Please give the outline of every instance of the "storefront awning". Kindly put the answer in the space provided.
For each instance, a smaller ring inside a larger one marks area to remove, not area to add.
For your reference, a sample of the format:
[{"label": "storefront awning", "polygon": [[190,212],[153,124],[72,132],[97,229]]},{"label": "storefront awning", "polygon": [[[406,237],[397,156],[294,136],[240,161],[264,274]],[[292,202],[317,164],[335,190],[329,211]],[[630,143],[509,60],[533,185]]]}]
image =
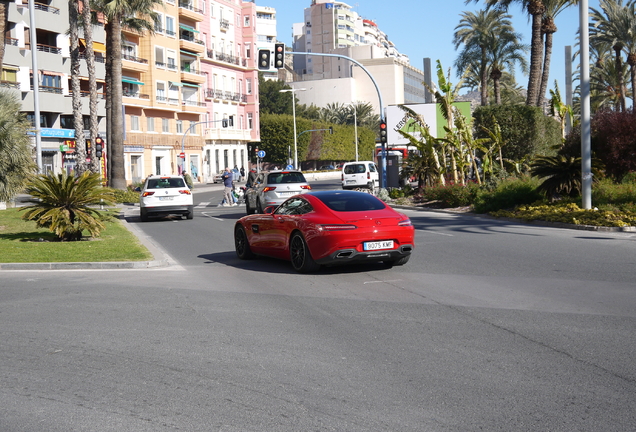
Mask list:
[{"label": "storefront awning", "polygon": [[196,84],[184,83],[181,84],[184,86],[196,88],[200,88],[201,86]]},{"label": "storefront awning", "polygon": [[184,30],[186,30],[192,32],[198,33],[200,32],[193,27],[185,24],[179,24],[179,27]]},{"label": "storefront awning", "polygon": [[180,53],[195,57],[198,57],[199,55],[199,54],[192,52],[184,50],[180,50]]},{"label": "storefront awning", "polygon": [[[104,43],[97,42],[93,41],[93,51],[96,52],[102,53],[106,53],[106,47]],[[80,38],[79,40],[81,45],[85,47],[86,43],[84,39]]]},{"label": "storefront awning", "polygon": [[122,82],[138,85],[146,85],[142,82],[138,81],[134,79],[124,78],[122,78]]},{"label": "storefront awning", "polygon": [[179,82],[175,82],[169,81],[169,84],[172,86],[180,87],[184,85],[183,84]]}]

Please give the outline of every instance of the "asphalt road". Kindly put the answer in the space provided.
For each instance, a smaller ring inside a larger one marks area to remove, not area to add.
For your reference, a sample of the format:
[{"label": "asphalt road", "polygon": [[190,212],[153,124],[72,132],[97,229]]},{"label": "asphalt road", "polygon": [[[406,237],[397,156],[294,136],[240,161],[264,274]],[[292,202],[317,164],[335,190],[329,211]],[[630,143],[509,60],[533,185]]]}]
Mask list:
[{"label": "asphalt road", "polygon": [[312,275],[297,275],[287,262],[268,259],[240,262],[233,252],[232,225],[244,209],[216,207],[222,191],[196,192],[194,220],[164,219],[141,224],[136,208],[127,209],[127,220],[170,258],[171,266],[142,270],[4,271],[0,272],[0,431],[521,431],[636,431],[636,235],[629,233],[603,233],[539,227],[455,214],[407,211],[417,228],[415,254],[406,266],[385,270],[366,265],[327,269]]}]

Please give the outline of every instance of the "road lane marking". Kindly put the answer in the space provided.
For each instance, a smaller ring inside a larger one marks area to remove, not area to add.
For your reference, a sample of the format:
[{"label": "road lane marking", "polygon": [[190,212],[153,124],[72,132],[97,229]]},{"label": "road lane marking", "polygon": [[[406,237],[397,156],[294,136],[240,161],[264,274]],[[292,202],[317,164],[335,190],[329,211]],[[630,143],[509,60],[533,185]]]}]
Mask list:
[{"label": "road lane marking", "polygon": [[202,215],[206,216],[206,217],[220,221],[224,221],[224,219],[213,216],[205,212],[203,212]]},{"label": "road lane marking", "polygon": [[197,204],[195,208],[203,208],[207,207],[210,203],[211,202],[202,202],[198,204]]},{"label": "road lane marking", "polygon": [[385,280],[367,281],[362,284],[380,283],[391,283],[404,281],[402,279],[398,279],[396,280]]}]

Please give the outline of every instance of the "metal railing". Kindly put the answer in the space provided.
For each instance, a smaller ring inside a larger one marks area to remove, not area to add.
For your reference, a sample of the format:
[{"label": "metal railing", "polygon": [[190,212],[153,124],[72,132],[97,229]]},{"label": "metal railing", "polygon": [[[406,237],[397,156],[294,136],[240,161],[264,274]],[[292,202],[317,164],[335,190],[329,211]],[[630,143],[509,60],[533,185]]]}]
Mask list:
[{"label": "metal railing", "polygon": [[139,58],[138,57],[126,54],[122,54],[122,59],[139,63],[144,64],[148,64],[148,60],[147,59]]}]

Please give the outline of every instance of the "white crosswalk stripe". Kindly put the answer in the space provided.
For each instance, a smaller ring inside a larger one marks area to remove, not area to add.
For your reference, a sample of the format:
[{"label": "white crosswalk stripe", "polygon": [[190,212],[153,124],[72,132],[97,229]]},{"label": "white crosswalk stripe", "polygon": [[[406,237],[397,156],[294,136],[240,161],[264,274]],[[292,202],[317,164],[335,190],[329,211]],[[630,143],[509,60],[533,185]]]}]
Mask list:
[{"label": "white crosswalk stripe", "polygon": [[210,203],[211,202],[202,202],[198,204],[194,207],[197,208],[203,208],[207,207]]}]

